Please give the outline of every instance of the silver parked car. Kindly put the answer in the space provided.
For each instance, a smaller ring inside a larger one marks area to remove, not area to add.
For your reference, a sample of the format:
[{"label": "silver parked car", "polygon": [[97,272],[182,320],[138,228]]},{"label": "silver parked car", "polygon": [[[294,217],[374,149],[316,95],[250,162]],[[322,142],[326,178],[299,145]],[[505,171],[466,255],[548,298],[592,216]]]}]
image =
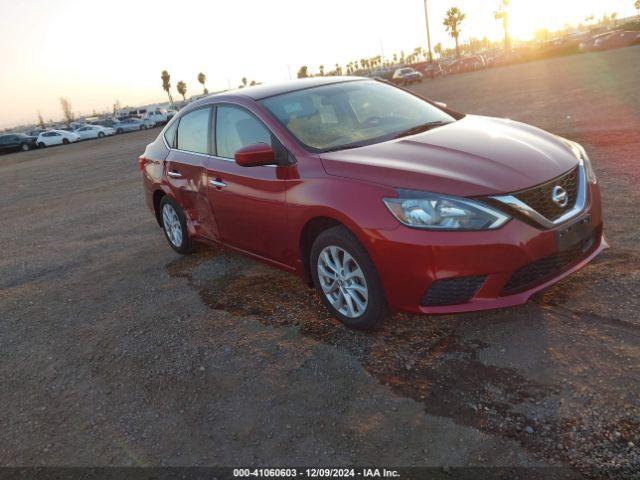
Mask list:
[{"label": "silver parked car", "polygon": [[148,120],[144,119],[132,118],[128,118],[118,123],[113,126],[117,133],[121,133],[139,130],[145,130],[149,128],[153,128],[155,126],[155,122]]}]

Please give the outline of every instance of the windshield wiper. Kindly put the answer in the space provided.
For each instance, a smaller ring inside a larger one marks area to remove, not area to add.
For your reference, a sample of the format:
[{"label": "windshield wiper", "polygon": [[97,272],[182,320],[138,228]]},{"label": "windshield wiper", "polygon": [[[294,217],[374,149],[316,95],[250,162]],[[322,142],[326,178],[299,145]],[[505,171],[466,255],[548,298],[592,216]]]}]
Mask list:
[{"label": "windshield wiper", "polygon": [[322,150],[322,153],[331,152],[335,151],[351,149],[358,148],[366,146],[366,144],[346,144],[348,145],[338,146]]},{"label": "windshield wiper", "polygon": [[400,132],[392,138],[400,138],[402,137],[420,133],[427,131],[433,128],[451,123],[452,122],[446,121],[438,120],[417,125],[406,130]]}]

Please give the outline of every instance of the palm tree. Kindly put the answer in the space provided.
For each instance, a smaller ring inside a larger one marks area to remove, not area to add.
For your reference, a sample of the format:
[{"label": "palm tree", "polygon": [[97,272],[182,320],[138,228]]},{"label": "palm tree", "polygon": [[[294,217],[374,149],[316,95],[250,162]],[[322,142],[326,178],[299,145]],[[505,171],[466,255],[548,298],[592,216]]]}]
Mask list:
[{"label": "palm tree", "polygon": [[205,85],[206,80],[206,76],[204,73],[200,72],[197,78],[199,83],[201,83],[203,87],[203,93],[207,95],[208,91]]},{"label": "palm tree", "polygon": [[456,7],[451,7],[447,12],[443,24],[446,28],[446,30],[454,40],[455,44],[456,56],[458,57],[460,56],[460,52],[458,40],[460,31],[460,25],[465,18],[467,16]]},{"label": "palm tree", "polygon": [[171,106],[173,103],[172,97],[170,91],[171,84],[170,81],[170,75],[167,70],[163,70],[161,75],[162,83],[162,88],[167,92]]},{"label": "palm tree", "polygon": [[434,47],[434,51],[438,56],[440,59],[442,56],[442,45],[441,43],[437,43]]},{"label": "palm tree", "polygon": [[640,18],[640,0],[636,0],[634,4],[635,8],[636,8],[638,17]]},{"label": "palm tree", "polygon": [[508,20],[509,14],[508,10],[509,6],[509,0],[501,0],[498,10],[494,12],[494,16],[496,20],[502,20],[504,32],[504,49],[509,51],[510,45],[510,40],[508,32]]},{"label": "palm tree", "polygon": [[176,86],[178,93],[183,97],[183,101],[186,101],[186,96],[185,98],[187,87],[184,81],[179,81]]}]

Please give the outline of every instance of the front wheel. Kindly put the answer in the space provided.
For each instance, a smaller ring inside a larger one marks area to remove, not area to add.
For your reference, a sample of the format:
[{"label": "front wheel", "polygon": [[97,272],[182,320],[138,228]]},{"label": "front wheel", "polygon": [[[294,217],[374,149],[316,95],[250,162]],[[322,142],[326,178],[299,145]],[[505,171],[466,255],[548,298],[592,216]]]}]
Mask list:
[{"label": "front wheel", "polygon": [[160,208],[163,230],[170,245],[177,253],[186,254],[193,252],[193,245],[188,235],[186,223],[186,218],[182,209],[179,205],[168,196],[164,196],[160,203]]},{"label": "front wheel", "polygon": [[118,128],[116,131],[117,134],[121,134],[123,133],[123,129],[122,128]]},{"label": "front wheel", "polygon": [[319,292],[323,302],[336,318],[350,328],[367,330],[379,327],[383,322],[387,314],[388,308],[380,280],[376,270],[366,251],[352,233],[345,226],[337,226],[322,232],[316,239],[311,250],[310,261],[310,268],[316,288]]},{"label": "front wheel", "polygon": [[62,141],[63,144],[66,145],[70,143],[68,139],[66,138],[65,137]]},{"label": "front wheel", "polygon": [[43,142],[38,142],[38,147],[41,148],[45,148],[46,146],[47,145]]},{"label": "front wheel", "polygon": [[21,146],[21,150],[24,151],[29,151],[30,149],[30,148],[29,144],[25,143],[24,142]]},{"label": "front wheel", "polygon": [[104,138],[105,136],[104,132],[99,132],[98,135],[99,138]]}]

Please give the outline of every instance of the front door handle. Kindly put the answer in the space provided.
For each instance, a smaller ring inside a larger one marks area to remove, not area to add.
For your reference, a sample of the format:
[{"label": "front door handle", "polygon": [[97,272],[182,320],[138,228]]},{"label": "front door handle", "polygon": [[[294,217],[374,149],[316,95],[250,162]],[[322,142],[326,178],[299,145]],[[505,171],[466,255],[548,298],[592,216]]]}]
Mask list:
[{"label": "front door handle", "polygon": [[220,179],[212,179],[211,181],[210,179],[210,184],[215,187],[219,189],[225,188],[228,185],[225,183]]},{"label": "front door handle", "polygon": [[180,172],[174,171],[168,171],[168,176],[172,178],[182,178],[182,174]]}]

